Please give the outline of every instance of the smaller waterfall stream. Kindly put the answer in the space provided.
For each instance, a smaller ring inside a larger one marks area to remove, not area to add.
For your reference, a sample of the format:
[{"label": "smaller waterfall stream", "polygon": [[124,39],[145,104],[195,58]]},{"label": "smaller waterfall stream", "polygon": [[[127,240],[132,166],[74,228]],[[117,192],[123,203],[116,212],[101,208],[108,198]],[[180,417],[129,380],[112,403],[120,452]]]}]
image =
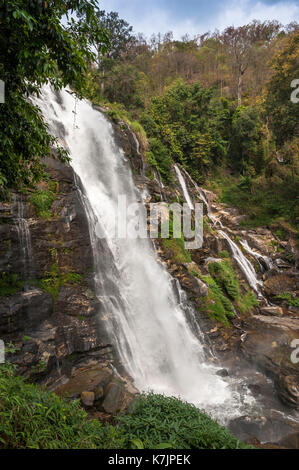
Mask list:
[{"label": "smaller waterfall stream", "polygon": [[233,242],[229,236],[224,231],[220,230],[219,234],[227,240],[231,249],[234,258],[238,264],[249,284],[256,292],[260,296],[260,289],[263,285],[262,281],[258,280],[254,267],[251,263],[245,256],[235,242]]},{"label": "smaller waterfall stream", "polygon": [[277,269],[277,268],[272,261],[270,257],[265,256],[250,248],[249,244],[248,244],[247,240],[243,240],[245,241],[240,241],[240,242],[243,247],[248,253],[254,257],[259,264],[261,271],[262,272],[266,270],[269,270],[274,268]]},{"label": "smaller waterfall stream", "polygon": [[[218,225],[222,228],[218,231],[219,235],[226,239],[229,245],[233,257],[239,266],[248,283],[254,290],[260,298],[263,298],[261,291],[263,284],[262,280],[259,280],[252,264],[246,257],[238,246],[224,230],[226,229],[223,225],[213,214],[209,203],[202,189],[198,187],[196,183],[184,168],[184,172],[198,193],[200,197],[203,201],[207,209],[208,216],[214,226]],[[177,165],[175,165],[175,169],[180,181],[184,194],[185,198],[189,205],[192,204],[185,180]]]},{"label": "smaller waterfall stream", "polygon": [[189,193],[187,189],[186,183],[180,170],[177,165],[174,165],[174,168],[176,172],[179,182],[182,188],[185,199],[188,204],[189,208],[192,210],[194,210],[194,206],[191,200]]},{"label": "smaller waterfall stream", "polygon": [[15,201],[17,205],[17,211],[16,224],[20,246],[20,250],[22,254],[23,272],[24,281],[28,280],[32,276],[33,272],[33,254],[30,229],[29,223],[25,215],[25,205],[23,201],[21,195],[20,199]]}]

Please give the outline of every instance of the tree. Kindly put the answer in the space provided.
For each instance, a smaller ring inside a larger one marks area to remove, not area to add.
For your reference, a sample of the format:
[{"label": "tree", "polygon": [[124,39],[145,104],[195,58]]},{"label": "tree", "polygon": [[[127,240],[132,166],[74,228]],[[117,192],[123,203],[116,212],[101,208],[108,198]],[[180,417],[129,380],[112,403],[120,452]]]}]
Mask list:
[{"label": "tree", "polygon": [[132,36],[133,27],[129,25],[129,23],[124,20],[120,18],[117,12],[112,12],[98,11],[97,16],[101,24],[109,34],[109,47],[105,51],[104,57],[102,53],[102,48],[100,48],[99,53],[99,60],[101,64],[108,61],[116,61],[121,59],[123,54],[127,51],[128,46],[135,41],[133,34]]},{"label": "tree", "polygon": [[253,57],[257,49],[263,47],[266,41],[270,41],[274,39],[280,30],[281,26],[277,21],[267,21],[263,23],[255,20],[253,22],[247,25],[236,28],[232,26],[225,29],[225,30],[219,37],[227,49],[227,50],[237,74],[237,92],[238,106],[240,106],[242,102],[242,93],[243,77],[248,68]]},{"label": "tree", "polygon": [[[43,84],[49,82],[57,90],[70,83],[81,95],[84,85],[84,75],[87,69],[86,62],[95,60],[93,48],[96,43],[106,44],[108,39],[95,15],[97,9],[96,0],[72,0],[67,1],[57,0],[0,0],[0,78],[5,82],[6,88],[5,103],[1,105],[0,122],[0,185],[8,187],[32,183],[42,176],[43,168],[42,159],[50,153],[50,148],[56,142],[49,134],[39,110],[26,99],[32,93],[39,93]],[[77,12],[81,17],[81,21],[77,25],[73,17]],[[62,158],[66,158],[66,154],[62,149],[58,149],[58,155]],[[63,25],[63,17],[67,18]]]}]

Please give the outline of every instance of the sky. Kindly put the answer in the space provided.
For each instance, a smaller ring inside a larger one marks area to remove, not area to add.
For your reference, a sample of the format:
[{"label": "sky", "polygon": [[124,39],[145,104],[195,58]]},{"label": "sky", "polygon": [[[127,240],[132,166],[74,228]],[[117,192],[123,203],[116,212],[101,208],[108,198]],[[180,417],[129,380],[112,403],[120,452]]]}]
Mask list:
[{"label": "sky", "polygon": [[173,31],[176,39],[180,39],[186,32],[191,36],[217,29],[221,30],[230,25],[238,26],[246,24],[255,18],[262,21],[275,19],[286,25],[295,20],[299,23],[299,0],[99,0],[100,8],[107,11],[117,11],[121,18],[125,19],[133,26],[136,33],[143,32],[148,38],[153,33]]}]

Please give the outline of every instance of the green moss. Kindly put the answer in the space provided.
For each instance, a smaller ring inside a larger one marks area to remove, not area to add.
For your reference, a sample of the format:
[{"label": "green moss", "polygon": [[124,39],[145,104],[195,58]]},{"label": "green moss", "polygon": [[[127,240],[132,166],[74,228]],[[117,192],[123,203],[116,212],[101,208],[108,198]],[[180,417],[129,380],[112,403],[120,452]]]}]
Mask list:
[{"label": "green moss", "polygon": [[230,258],[230,255],[228,251],[226,250],[222,250],[224,251],[220,251],[218,255],[219,255],[220,258]]},{"label": "green moss", "polygon": [[176,263],[181,263],[179,264],[188,263],[192,262],[190,254],[186,249],[184,240],[180,239],[176,239],[170,238],[172,239],[162,239],[162,243],[164,247],[171,251],[172,255],[172,260]]},{"label": "green moss", "polygon": [[18,274],[14,273],[10,273],[2,272],[0,276],[0,297],[3,297],[13,295],[18,292],[22,290],[24,286],[24,282],[20,280],[19,281]]},{"label": "green moss", "polygon": [[216,281],[218,285],[231,299],[235,300],[240,297],[240,292],[238,280],[236,275],[232,267],[228,261],[224,261],[217,263],[209,263],[209,271],[210,273]]},{"label": "green moss", "polygon": [[52,191],[48,190],[40,190],[32,194],[29,200],[34,206],[38,217],[49,219],[51,216],[51,207],[54,201],[56,196],[55,195]]},{"label": "green moss", "polygon": [[206,311],[210,318],[216,321],[220,322],[226,326],[229,326],[229,319],[234,317],[234,308],[231,302],[223,293],[221,289],[216,282],[211,276],[202,276],[203,281],[206,283],[209,288],[208,296],[204,299]]}]

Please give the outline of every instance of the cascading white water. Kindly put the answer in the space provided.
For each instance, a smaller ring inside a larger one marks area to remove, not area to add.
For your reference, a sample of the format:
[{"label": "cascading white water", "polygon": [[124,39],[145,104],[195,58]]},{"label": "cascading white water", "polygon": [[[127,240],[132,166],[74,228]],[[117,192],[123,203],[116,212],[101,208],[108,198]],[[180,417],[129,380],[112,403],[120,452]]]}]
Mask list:
[{"label": "cascading white water", "polygon": [[260,295],[260,289],[263,285],[262,281],[258,280],[255,270],[253,266],[250,261],[246,258],[236,243],[232,241],[230,237],[224,231],[220,230],[219,233],[221,235],[227,240],[231,249],[233,256],[246,278],[250,286],[255,290],[258,295]]},{"label": "cascading white water", "polygon": [[[157,259],[151,240],[145,239],[115,238],[112,229],[118,210],[118,195],[126,195],[128,205],[139,201],[141,197],[134,184],[130,168],[121,149],[116,146],[112,126],[104,115],[93,109],[89,102],[83,101],[77,103],[76,126],[73,126],[74,98],[64,90],[60,94],[59,98],[46,86],[41,99],[34,99],[43,112],[52,132],[57,135],[63,124],[65,131],[64,140],[70,151],[73,168],[81,180],[85,193],[84,197],[94,251],[97,295],[102,305],[101,316],[106,321],[108,333],[116,346],[123,365],[132,377],[137,388],[141,390],[151,390],[171,395],[180,396],[186,400],[211,411],[220,419],[238,414],[239,404],[239,397],[232,393],[227,382],[215,374],[215,367],[207,364],[200,330],[191,308],[184,299],[182,292],[176,295],[171,277]],[[96,236],[97,222],[106,234],[105,240],[100,240],[103,250],[98,250],[99,242]]]},{"label": "cascading white water", "polygon": [[[233,257],[239,266],[244,275],[247,280],[248,284],[255,290],[259,297],[263,298],[261,291],[263,285],[263,281],[259,280],[252,264],[245,256],[237,245],[225,231],[223,230],[218,230],[218,232],[222,237],[226,239],[230,247]],[[209,203],[204,193],[201,189],[191,177],[185,169],[184,171],[186,175],[192,183],[198,193],[206,206],[208,215],[209,218],[214,225],[219,224],[222,229],[226,229],[223,225],[213,214]],[[248,252],[252,254],[247,243],[247,247],[245,246]],[[187,191],[189,199],[190,199],[189,193]],[[184,182],[185,188],[186,186],[185,180]],[[181,176],[184,181],[182,174]]]},{"label": "cascading white water", "polygon": [[260,266],[262,272],[266,269],[265,268],[268,270],[273,269],[278,269],[277,268],[272,261],[270,257],[265,256],[252,249],[249,245],[246,239],[245,241],[241,241],[240,242],[244,249],[256,259]]},{"label": "cascading white water", "polygon": [[25,217],[24,210],[24,204],[22,199],[16,200],[17,208],[17,213],[16,224],[20,246],[20,250],[22,254],[23,270],[23,276],[25,281],[29,279],[32,274],[33,254],[30,229],[28,221]]},{"label": "cascading white water", "polygon": [[191,200],[189,193],[187,189],[186,183],[180,170],[177,165],[174,165],[174,168],[176,172],[179,182],[183,191],[184,196],[186,201],[188,205],[191,210],[194,210],[194,206]]}]

